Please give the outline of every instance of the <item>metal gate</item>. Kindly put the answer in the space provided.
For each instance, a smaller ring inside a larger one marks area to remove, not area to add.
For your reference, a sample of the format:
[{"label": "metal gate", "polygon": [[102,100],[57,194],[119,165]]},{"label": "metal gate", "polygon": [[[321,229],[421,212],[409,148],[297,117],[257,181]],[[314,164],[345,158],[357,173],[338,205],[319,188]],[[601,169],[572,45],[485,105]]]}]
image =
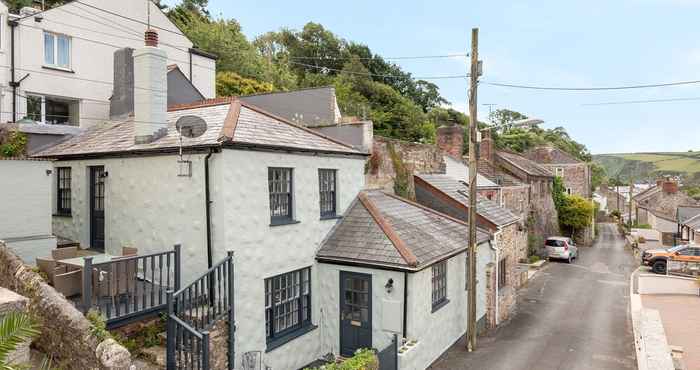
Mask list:
[{"label": "metal gate", "polygon": [[398,341],[397,336],[398,335],[394,334],[392,341],[389,345],[377,353],[379,364],[379,370],[398,370]]}]

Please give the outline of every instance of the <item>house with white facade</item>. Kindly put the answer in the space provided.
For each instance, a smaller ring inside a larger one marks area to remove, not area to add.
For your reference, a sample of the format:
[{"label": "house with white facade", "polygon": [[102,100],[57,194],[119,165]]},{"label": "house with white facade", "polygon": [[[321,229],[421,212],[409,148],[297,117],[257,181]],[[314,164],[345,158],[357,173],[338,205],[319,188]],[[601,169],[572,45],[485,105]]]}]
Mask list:
[{"label": "house with white facade", "polygon": [[[149,25],[160,32],[160,45],[167,53],[167,64],[175,66],[196,88],[205,99],[215,97],[215,56],[198,49],[166,16],[152,1],[134,0],[83,0],[71,2],[43,11],[25,7],[19,15],[9,14],[7,5],[0,1],[0,122],[37,122],[45,124],[77,126],[86,128],[109,119],[110,99],[113,93],[113,56],[115,51],[122,48],[139,48],[143,43],[143,35]],[[66,130],[61,128],[54,128],[58,133]]]},{"label": "house with white facade", "polygon": [[[427,207],[379,190],[363,191],[350,206],[343,218],[322,243],[317,255],[320,287],[319,294],[324,315],[321,325],[321,352],[351,356],[358,348],[376,348],[381,350],[390,344],[395,334],[414,344],[398,354],[398,369],[425,369],[467,332],[467,298],[468,224]],[[477,314],[479,318],[485,315],[485,296],[483,288],[486,265],[490,259],[490,236],[485,230],[477,228]]]}]

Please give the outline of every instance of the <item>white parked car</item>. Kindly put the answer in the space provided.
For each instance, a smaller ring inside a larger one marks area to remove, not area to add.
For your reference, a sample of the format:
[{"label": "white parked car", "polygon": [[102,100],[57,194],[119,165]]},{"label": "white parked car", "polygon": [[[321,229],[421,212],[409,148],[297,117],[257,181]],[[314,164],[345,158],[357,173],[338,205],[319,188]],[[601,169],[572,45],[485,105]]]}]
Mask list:
[{"label": "white parked car", "polygon": [[570,264],[574,258],[575,260],[578,256],[578,249],[571,238],[555,236],[556,237],[549,237],[545,242],[545,247],[547,254],[548,259],[560,259],[565,260]]}]

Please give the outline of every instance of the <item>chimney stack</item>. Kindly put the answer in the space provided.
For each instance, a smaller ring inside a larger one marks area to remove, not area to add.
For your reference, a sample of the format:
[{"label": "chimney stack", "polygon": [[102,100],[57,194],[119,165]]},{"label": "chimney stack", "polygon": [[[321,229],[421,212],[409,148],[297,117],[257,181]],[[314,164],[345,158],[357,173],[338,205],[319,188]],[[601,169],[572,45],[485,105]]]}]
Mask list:
[{"label": "chimney stack", "polygon": [[493,162],[494,154],[494,149],[495,145],[492,138],[491,133],[491,128],[486,128],[481,131],[481,141],[478,148],[479,152],[479,159],[485,160],[489,162]]},{"label": "chimney stack", "polygon": [[167,54],[163,50],[158,48],[158,35],[156,31],[149,28],[145,33],[145,46],[133,52],[134,69],[134,143],[139,144],[150,143],[166,135],[167,131]]},{"label": "chimney stack", "polygon": [[674,180],[670,179],[666,179],[663,183],[662,188],[664,193],[671,194],[676,194],[678,191],[678,182]]},{"label": "chimney stack", "polygon": [[449,125],[438,127],[436,131],[436,140],[438,148],[454,158],[459,159],[462,157],[464,142],[464,130],[461,125]]},{"label": "chimney stack", "polygon": [[110,119],[120,121],[126,120],[134,111],[134,71],[133,54],[134,50],[130,48],[124,48],[114,51],[114,64],[113,93],[110,99]]}]

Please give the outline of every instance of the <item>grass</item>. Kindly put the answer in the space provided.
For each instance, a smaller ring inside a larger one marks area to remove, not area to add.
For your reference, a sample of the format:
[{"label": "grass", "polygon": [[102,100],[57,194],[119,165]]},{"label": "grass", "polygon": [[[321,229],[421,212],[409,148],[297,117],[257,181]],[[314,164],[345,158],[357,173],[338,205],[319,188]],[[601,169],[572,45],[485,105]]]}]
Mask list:
[{"label": "grass", "polygon": [[[655,172],[665,173],[685,173],[691,176],[696,173],[700,173],[700,152],[679,152],[675,153],[665,152],[651,152],[647,153],[630,153],[608,154],[598,155],[596,159],[601,163],[607,164],[608,173],[615,173],[623,168],[624,161],[634,161],[648,163],[652,165]],[[610,161],[618,158],[621,161],[613,162]]]}]

